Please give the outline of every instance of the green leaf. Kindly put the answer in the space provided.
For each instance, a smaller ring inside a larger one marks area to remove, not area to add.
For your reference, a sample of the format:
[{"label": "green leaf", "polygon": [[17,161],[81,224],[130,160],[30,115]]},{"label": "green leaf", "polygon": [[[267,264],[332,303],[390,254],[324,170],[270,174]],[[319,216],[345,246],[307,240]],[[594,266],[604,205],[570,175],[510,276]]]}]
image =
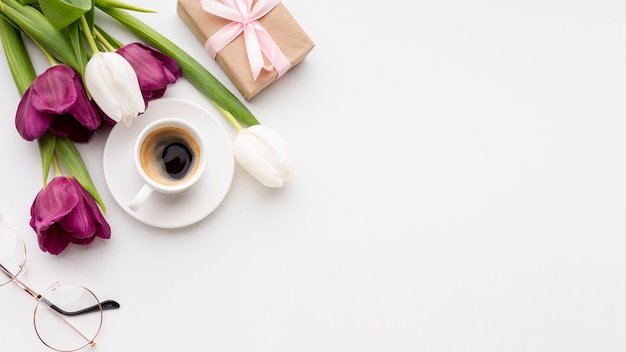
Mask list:
[{"label": "green leaf", "polygon": [[82,32],[77,21],[67,26],[66,30],[67,34],[72,46],[74,54],[78,62],[81,67],[85,67],[88,61],[88,56],[84,46],[83,41]]},{"label": "green leaf", "polygon": [[79,19],[88,12],[93,9],[93,0],[39,0],[40,7],[42,12],[53,25],[57,29],[62,29]]},{"label": "green leaf", "polygon": [[49,172],[54,154],[56,142],[56,136],[49,132],[47,132],[41,137],[37,140],[38,142],[41,157],[43,176],[43,182],[44,188],[47,183]]},{"label": "green leaf", "polygon": [[101,198],[98,193],[95,186],[92,181],[88,171],[78,151],[72,141],[66,137],[57,138],[56,149],[55,147],[58,156],[70,173],[81,185],[87,192],[91,194],[94,199],[100,206],[104,213],[106,213],[106,209]]},{"label": "green leaf", "polygon": [[156,11],[148,9],[142,8],[132,5],[116,0],[97,0],[97,6],[101,8],[103,7],[108,8],[116,8],[129,10],[139,12],[151,13],[155,13]]},{"label": "green leaf", "polygon": [[32,83],[36,76],[36,74],[28,53],[24,45],[20,32],[6,20],[0,17],[0,37],[7,61],[9,67],[15,83],[20,94],[23,95],[24,93]]},{"label": "green leaf", "polygon": [[18,0],[0,0],[0,14],[21,30],[29,37],[46,48],[46,50],[61,61],[70,66],[82,74],[84,71],[84,67],[79,65],[69,40],[60,30],[56,29],[48,19],[40,12],[36,9],[30,6],[21,4]]},{"label": "green leaf", "polygon": [[188,80],[202,93],[207,97],[222,110],[227,111],[239,121],[250,126],[260,123],[241,101],[235,96],[201,64],[174,43],[138,19],[122,10],[113,8],[109,8],[102,6],[103,0],[95,0],[96,6],[132,31],[138,36],[154,47],[175,59],[181,67],[183,72],[183,76]]}]

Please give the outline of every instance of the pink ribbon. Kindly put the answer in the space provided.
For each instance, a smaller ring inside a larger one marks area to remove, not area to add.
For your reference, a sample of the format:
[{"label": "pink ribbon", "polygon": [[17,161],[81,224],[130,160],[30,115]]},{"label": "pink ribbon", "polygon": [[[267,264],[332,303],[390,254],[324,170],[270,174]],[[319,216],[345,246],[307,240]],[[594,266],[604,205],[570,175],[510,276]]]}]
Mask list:
[{"label": "pink ribbon", "polygon": [[[260,0],[252,7],[253,0],[222,0],[224,3],[214,0],[202,0],[202,6],[205,11],[217,16],[232,21],[208,38],[204,47],[215,60],[216,54],[243,32],[249,64],[255,81],[258,77],[262,69],[270,70],[275,69],[279,77],[289,70],[291,65],[288,59],[258,20],[268,14],[281,0]],[[265,65],[264,55],[270,64]]]}]

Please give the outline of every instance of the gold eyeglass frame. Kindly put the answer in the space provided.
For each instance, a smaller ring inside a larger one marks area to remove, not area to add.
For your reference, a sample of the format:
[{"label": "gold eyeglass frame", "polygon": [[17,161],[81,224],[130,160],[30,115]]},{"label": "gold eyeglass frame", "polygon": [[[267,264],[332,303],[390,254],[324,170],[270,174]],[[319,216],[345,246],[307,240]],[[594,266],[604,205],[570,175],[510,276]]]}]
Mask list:
[{"label": "gold eyeglass frame", "polygon": [[[12,282],[32,297],[37,301],[33,315],[33,325],[38,338],[44,345],[53,350],[59,352],[73,352],[78,351],[88,346],[95,347],[95,339],[99,335],[103,322],[104,310],[120,308],[117,302],[109,300],[101,302],[91,290],[82,285],[70,283],[55,284],[43,294],[38,293],[29,287],[17,277],[25,270],[27,255],[26,245],[23,238],[20,233],[4,223],[0,223],[0,226],[11,232],[19,242],[20,248],[17,252],[22,253],[22,258],[18,265],[17,273],[13,274],[0,263],[0,272],[9,278],[6,282],[0,281],[0,287],[4,286]],[[67,349],[59,349],[58,346],[53,346],[44,340],[37,325],[37,312],[42,306],[59,319],[78,334],[85,340],[85,344],[75,348]],[[63,310],[56,306],[46,298],[56,290],[64,287],[72,287],[84,290],[97,304],[79,311],[68,312]],[[66,316],[78,315],[89,312],[93,313],[97,311],[99,315],[99,321],[97,329],[93,337],[88,337],[69,321]]]}]

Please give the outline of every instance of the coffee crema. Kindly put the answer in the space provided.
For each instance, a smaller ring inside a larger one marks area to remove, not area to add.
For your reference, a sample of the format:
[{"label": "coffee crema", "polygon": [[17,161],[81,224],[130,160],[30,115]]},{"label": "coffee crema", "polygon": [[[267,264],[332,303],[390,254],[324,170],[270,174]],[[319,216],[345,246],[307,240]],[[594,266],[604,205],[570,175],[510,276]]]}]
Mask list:
[{"label": "coffee crema", "polygon": [[158,183],[166,185],[173,185],[185,181],[195,174],[199,166],[200,146],[193,136],[188,132],[181,128],[175,127],[162,127],[148,134],[145,138],[141,146],[140,153],[140,159],[141,165],[146,174],[153,180]]}]

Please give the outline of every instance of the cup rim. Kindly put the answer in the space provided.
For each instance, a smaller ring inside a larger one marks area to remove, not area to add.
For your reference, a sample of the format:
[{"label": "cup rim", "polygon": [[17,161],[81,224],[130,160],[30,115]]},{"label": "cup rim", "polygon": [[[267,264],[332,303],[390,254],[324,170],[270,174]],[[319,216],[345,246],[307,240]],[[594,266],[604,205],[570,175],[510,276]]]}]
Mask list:
[{"label": "cup rim", "polygon": [[[136,138],[133,151],[134,155],[134,161],[135,167],[144,181],[157,192],[166,193],[177,193],[187,189],[197,182],[203,175],[205,171],[207,160],[207,154],[205,151],[206,143],[202,135],[196,126],[183,119],[174,117],[167,117],[153,121],[143,128]],[[172,184],[163,184],[156,181],[147,174],[141,165],[140,151],[143,141],[148,134],[160,128],[169,126],[174,127],[182,127],[189,132],[199,145],[200,153],[198,160],[199,164],[195,173],[183,182]]]}]

